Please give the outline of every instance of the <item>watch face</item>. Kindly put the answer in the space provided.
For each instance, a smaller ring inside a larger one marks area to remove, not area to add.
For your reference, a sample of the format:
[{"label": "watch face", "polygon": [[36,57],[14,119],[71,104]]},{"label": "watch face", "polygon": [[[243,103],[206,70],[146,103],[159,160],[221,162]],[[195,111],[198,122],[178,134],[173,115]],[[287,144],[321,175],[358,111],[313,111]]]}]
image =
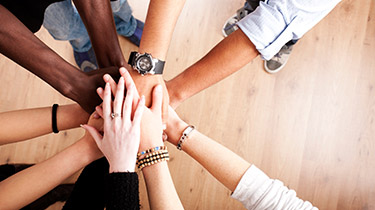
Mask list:
[{"label": "watch face", "polygon": [[137,69],[141,71],[142,72],[146,73],[150,71],[153,67],[152,58],[146,54],[145,55],[141,55],[136,61],[136,63]]}]

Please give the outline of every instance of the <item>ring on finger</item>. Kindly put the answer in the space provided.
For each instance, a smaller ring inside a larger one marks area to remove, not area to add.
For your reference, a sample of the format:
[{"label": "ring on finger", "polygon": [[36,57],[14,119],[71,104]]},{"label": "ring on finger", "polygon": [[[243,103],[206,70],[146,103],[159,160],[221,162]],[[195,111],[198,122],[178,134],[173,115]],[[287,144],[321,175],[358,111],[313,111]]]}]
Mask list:
[{"label": "ring on finger", "polygon": [[114,119],[115,117],[119,117],[121,115],[118,113],[111,113],[111,118]]}]

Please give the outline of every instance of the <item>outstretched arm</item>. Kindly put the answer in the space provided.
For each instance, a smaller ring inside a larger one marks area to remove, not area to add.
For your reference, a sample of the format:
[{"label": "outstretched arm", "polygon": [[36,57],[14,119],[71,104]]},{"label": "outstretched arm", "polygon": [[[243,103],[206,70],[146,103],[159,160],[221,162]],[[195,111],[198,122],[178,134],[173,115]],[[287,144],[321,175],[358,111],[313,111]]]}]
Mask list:
[{"label": "outstretched arm", "polygon": [[101,68],[105,67],[114,66],[121,67],[127,65],[124,59],[119,43],[111,7],[110,0],[94,0],[90,1],[82,0],[74,0],[74,3],[88,32],[93,47],[95,52],[99,67]]},{"label": "outstretched arm", "polygon": [[[163,161],[143,168],[142,170],[147,188],[148,196],[151,209],[157,210],[172,209],[174,210],[179,209],[183,209],[183,207],[174,186],[172,178],[170,174],[167,162]],[[162,136],[161,108],[162,106],[162,88],[160,85],[155,87],[153,94],[153,104],[150,110],[145,110],[144,117],[142,120],[142,127],[140,151],[143,151],[163,145]]]},{"label": "outstretched arm", "polygon": [[4,209],[19,209],[30,203],[51,190],[79,170],[91,162],[99,158],[101,154],[97,148],[93,139],[89,135],[85,135],[82,139],[56,155],[49,159],[24,170],[8,178],[0,183],[0,206]]},{"label": "outstretched arm", "polygon": [[[182,149],[205,168],[218,180],[230,190],[234,191],[241,178],[250,166],[250,164],[242,158],[227,148],[206,136],[202,134],[198,131],[194,129],[190,134],[186,141],[183,144]],[[169,117],[166,132],[168,136],[168,141],[175,145],[178,143],[183,131],[188,125],[188,124],[179,118],[174,110],[170,106],[169,111]]]},{"label": "outstretched arm", "polygon": [[[247,209],[266,209],[272,207],[272,209],[293,209],[318,210],[310,202],[304,201],[297,197],[295,191],[288,189],[281,181],[277,180],[271,179],[259,169],[249,163],[225,147],[195,130],[194,129],[182,145],[182,150],[192,157],[211,173],[215,178],[233,192],[232,197],[242,202]],[[166,132],[168,136],[168,140],[176,146],[183,131],[188,125],[180,119],[170,106],[168,125]]]},{"label": "outstretched arm", "polygon": [[188,68],[180,74],[171,80],[167,82],[167,86],[170,97],[170,104],[174,109],[182,102],[188,98],[218,82],[233,73],[237,71],[252,60],[259,54],[255,47],[246,35],[241,30],[237,30],[223,40],[213,48],[210,52],[197,62]]},{"label": "outstretched arm", "polygon": [[[52,132],[52,114],[51,107],[42,107],[44,108],[27,109],[0,113],[0,145],[7,144],[30,139],[36,137],[47,134]],[[65,105],[59,106],[56,113],[56,117],[57,127],[60,131],[78,127],[80,124],[84,124],[88,121],[89,115],[77,104],[71,104],[69,105]]]},{"label": "outstretched arm", "polygon": [[103,86],[104,84],[101,76],[107,73],[117,78],[119,74],[118,68],[110,67],[101,70],[101,71],[85,74],[67,62],[47,46],[40,40],[23,24],[10,12],[0,4],[0,17],[1,21],[0,34],[0,52],[34,74],[39,77],[65,96],[79,103],[88,113],[92,113],[96,105],[100,104],[101,100],[96,94],[95,91],[98,86]]},{"label": "outstretched arm", "polygon": [[57,90],[66,96],[70,94],[70,90],[74,88],[73,86],[83,74],[83,73],[79,71],[73,66],[66,62],[58,55],[42,42],[22,23],[10,12],[0,4],[0,17],[1,21],[0,34],[0,52],[17,63],[30,71],[48,83]]}]

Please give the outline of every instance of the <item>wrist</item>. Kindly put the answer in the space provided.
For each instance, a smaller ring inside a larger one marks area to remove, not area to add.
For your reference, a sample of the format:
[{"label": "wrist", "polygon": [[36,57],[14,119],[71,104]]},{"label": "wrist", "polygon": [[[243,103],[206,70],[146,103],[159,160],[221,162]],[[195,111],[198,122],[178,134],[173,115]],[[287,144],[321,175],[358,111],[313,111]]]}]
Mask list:
[{"label": "wrist", "polygon": [[184,100],[184,95],[183,90],[180,90],[179,85],[175,85],[174,79],[169,81],[165,82],[167,90],[168,90],[169,98],[169,105],[174,109],[176,109]]},{"label": "wrist", "polygon": [[81,160],[87,165],[95,160],[96,160],[103,156],[101,152],[98,148],[96,144],[90,135],[91,134],[86,134],[77,142],[76,143],[78,148],[78,152],[80,156],[80,160]]},{"label": "wrist", "polygon": [[187,123],[181,120],[177,120],[168,125],[167,128],[166,133],[168,137],[168,139],[167,140],[174,145],[177,145],[178,141],[179,141],[182,134],[184,130],[188,125]]},{"label": "wrist", "polygon": [[76,70],[76,72],[69,77],[68,81],[64,83],[65,85],[63,95],[73,100],[74,101],[79,102],[80,100],[81,93],[78,91],[82,91],[85,87],[86,82],[87,84],[88,79],[88,75],[80,71]]}]

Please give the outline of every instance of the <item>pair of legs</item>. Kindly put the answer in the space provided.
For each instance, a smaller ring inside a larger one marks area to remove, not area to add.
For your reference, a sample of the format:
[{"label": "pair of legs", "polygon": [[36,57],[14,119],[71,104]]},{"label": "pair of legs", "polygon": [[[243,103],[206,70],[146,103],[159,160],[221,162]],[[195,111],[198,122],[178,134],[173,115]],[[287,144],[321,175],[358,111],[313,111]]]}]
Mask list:
[{"label": "pair of legs", "polygon": [[[259,6],[260,1],[265,1],[263,0],[246,0],[246,1],[243,7],[237,10],[236,14],[229,18],[224,25],[222,32],[223,32],[224,36],[227,36],[233,32],[238,29],[237,22],[239,21],[252,12]],[[274,57],[264,63],[265,70],[269,73],[276,73],[282,69],[285,66],[293,48],[293,45],[296,44],[298,40],[290,40],[290,41],[286,43]]]},{"label": "pair of legs", "polygon": [[[89,71],[97,68],[97,64],[88,33],[82,20],[77,10],[71,0],[64,0],[64,1],[51,4],[45,11],[43,25],[56,40],[68,40],[73,47],[75,60],[80,68],[85,71]],[[127,38],[136,45],[139,46],[144,24],[140,21],[135,19],[132,14],[132,11],[127,1],[128,0],[117,0],[111,1],[111,5],[116,26],[117,33]]]}]

